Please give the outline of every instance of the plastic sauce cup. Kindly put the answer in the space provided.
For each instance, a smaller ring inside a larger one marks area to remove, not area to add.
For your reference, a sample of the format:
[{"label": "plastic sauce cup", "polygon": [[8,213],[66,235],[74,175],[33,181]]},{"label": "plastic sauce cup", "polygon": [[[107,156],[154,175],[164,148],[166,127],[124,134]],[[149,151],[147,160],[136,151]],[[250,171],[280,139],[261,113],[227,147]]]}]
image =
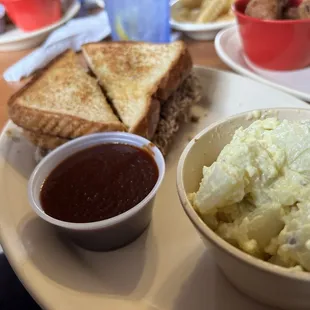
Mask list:
[{"label": "plastic sauce cup", "polygon": [[[88,135],[80,138],[75,139],[57,148],[48,155],[37,165],[30,178],[28,185],[28,195],[30,204],[37,215],[45,221],[51,224],[60,230],[79,246],[86,249],[96,251],[105,251],[118,248],[128,244],[141,235],[143,231],[147,228],[151,220],[155,196],[162,182],[165,172],[165,162],[163,156],[158,148],[148,140],[142,137],[133,134],[120,132],[107,132]],[[139,203],[131,209],[121,214],[111,218],[100,221],[88,223],[72,223],[56,219],[45,213],[41,205],[40,198],[41,187],[44,181],[55,167],[68,157],[82,150],[105,143],[121,143],[131,145],[140,148],[148,148],[154,159],[158,168],[159,174],[157,182],[151,192]]]}]

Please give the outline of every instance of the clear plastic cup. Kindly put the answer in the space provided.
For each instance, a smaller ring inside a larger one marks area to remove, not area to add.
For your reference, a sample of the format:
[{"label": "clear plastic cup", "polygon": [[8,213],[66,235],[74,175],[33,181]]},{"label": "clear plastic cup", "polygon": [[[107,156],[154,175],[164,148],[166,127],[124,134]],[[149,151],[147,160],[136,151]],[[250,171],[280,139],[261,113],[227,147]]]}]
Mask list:
[{"label": "clear plastic cup", "polygon": [[157,43],[165,43],[170,42],[170,27],[169,23],[170,15],[170,9],[169,0],[106,0],[105,3],[112,31],[112,38],[116,41],[124,41],[128,40],[152,42]]}]

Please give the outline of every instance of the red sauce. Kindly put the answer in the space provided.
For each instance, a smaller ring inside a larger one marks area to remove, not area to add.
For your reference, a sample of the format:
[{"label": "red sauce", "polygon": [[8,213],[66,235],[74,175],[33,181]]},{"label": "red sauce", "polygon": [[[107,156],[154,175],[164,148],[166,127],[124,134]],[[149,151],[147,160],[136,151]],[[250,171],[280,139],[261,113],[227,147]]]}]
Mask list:
[{"label": "red sauce", "polygon": [[127,144],[102,144],[81,151],[72,155],[59,164],[46,179],[41,189],[40,198],[43,210],[52,217],[63,221],[78,223],[83,223],[99,221],[113,217],[123,213],[132,208],[140,202],[148,195],[155,185],[159,176],[158,168],[154,159],[147,151]]}]

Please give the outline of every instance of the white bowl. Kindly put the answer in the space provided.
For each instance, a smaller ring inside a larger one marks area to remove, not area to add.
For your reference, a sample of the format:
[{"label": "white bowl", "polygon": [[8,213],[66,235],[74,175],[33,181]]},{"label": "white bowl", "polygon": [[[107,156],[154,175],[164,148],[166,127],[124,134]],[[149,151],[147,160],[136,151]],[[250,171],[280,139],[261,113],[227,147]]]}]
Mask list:
[{"label": "white bowl", "polygon": [[[155,196],[163,179],[165,171],[165,164],[163,156],[157,147],[145,138],[133,134],[120,132],[108,132],[88,135],[80,138],[75,139],[59,147],[45,157],[36,167],[29,180],[28,187],[28,195],[30,204],[37,215],[45,221],[59,228],[67,234],[77,244],[84,248],[91,250],[111,250],[125,245],[136,239],[146,228],[150,222],[151,218],[153,204]],[[158,168],[159,174],[158,180],[150,193],[138,204],[131,209],[123,213],[112,218],[96,222],[88,223],[70,223],[56,219],[46,214],[42,208],[40,201],[40,193],[43,182],[53,170],[65,159],[73,154],[96,145],[104,144],[105,143],[121,143],[143,148],[148,148],[153,156]]]},{"label": "white bowl", "polygon": [[[216,36],[218,32],[225,28],[230,27],[236,24],[235,20],[230,21],[214,22],[202,24],[190,23],[186,23],[175,21],[172,17],[170,20],[170,24],[173,29],[184,32],[187,36],[195,40],[213,40]],[[173,6],[177,5],[177,4],[179,0],[171,2],[171,9],[173,9]]]},{"label": "white bowl", "polygon": [[[202,167],[205,165],[210,166],[217,158],[224,146],[230,142],[235,130],[241,126],[245,128],[249,126],[255,119],[248,116],[256,115],[250,111],[213,124],[202,131],[187,145],[180,158],[177,173],[177,187],[180,200],[183,207],[187,215],[206,244],[212,248],[215,258],[217,264],[227,277],[229,281],[235,285],[240,291],[261,302],[284,309],[295,310],[310,310],[310,273],[306,272],[294,272],[282,267],[277,266],[251,256],[233,246],[220,237],[205,224],[194,210],[187,196],[188,193],[197,191],[202,177]],[[280,109],[261,110],[261,115],[276,115],[279,119],[298,120],[310,119],[310,109],[278,108]]]}]

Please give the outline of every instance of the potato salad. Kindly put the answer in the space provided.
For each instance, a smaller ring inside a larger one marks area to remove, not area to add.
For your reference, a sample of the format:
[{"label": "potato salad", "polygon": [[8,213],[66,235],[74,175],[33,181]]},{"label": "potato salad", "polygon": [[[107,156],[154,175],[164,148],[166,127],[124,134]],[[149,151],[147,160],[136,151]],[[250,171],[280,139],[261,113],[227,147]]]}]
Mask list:
[{"label": "potato salad", "polygon": [[269,118],[253,122],[248,128],[239,128],[235,133],[230,143],[224,147],[217,160],[209,167],[203,167],[203,176],[198,191],[188,195],[194,207],[206,224],[220,236],[238,248],[254,256],[281,266],[303,270],[310,271],[310,121],[281,121],[276,118]]}]

